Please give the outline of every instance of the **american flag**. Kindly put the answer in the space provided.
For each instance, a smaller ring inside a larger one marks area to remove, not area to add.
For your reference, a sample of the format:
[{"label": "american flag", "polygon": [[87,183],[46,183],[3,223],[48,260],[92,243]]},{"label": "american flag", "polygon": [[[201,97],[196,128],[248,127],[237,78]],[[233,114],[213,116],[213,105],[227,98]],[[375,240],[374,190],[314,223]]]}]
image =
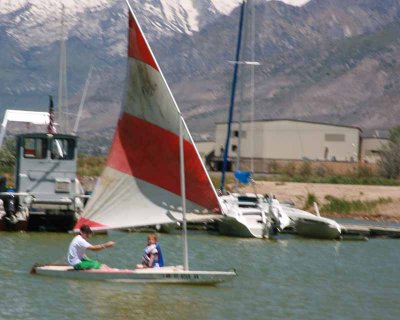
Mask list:
[{"label": "american flag", "polygon": [[51,96],[49,96],[50,101],[49,110],[49,122],[47,127],[47,131],[49,134],[53,134],[56,133],[55,125],[54,121],[55,122],[54,108],[53,97]]}]

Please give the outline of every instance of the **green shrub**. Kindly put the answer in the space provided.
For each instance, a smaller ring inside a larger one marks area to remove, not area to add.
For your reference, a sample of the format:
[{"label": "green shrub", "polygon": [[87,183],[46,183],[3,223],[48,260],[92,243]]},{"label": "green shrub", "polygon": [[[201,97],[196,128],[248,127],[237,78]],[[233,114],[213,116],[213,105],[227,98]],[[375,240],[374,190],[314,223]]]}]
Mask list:
[{"label": "green shrub", "polygon": [[374,209],[380,204],[393,202],[391,198],[380,198],[376,200],[367,200],[369,201],[355,200],[350,201],[343,199],[341,199],[328,195],[324,198],[328,201],[322,208],[321,211],[329,213],[333,213],[348,214],[354,212],[358,212],[371,213],[373,209]]},{"label": "green shrub", "polygon": [[307,197],[305,203],[304,210],[306,210],[314,206],[314,202],[319,203],[317,198],[314,193],[307,192]]},{"label": "green shrub", "polygon": [[285,165],[283,169],[283,173],[290,177],[294,177],[296,174],[296,167],[294,163],[293,162],[289,162],[289,163]]},{"label": "green shrub", "polygon": [[106,162],[106,157],[102,156],[95,156],[81,155],[78,157],[77,170],[77,175],[81,177],[84,176],[92,177],[96,177],[100,176],[105,166]]},{"label": "green shrub", "polygon": [[13,139],[6,139],[0,149],[0,166],[3,168],[9,168],[14,166],[16,158],[16,153],[15,140]]},{"label": "green shrub", "polygon": [[327,174],[327,169],[323,166],[318,166],[315,170],[315,174],[319,177],[325,177]]},{"label": "green shrub", "polygon": [[270,173],[278,173],[280,169],[280,167],[278,163],[274,160],[270,163],[269,169]]},{"label": "green shrub", "polygon": [[359,178],[368,178],[374,176],[373,172],[372,172],[371,168],[368,167],[364,165],[359,165],[356,172],[356,176]]},{"label": "green shrub", "polygon": [[312,169],[310,161],[303,161],[299,169],[299,172],[300,176],[305,177],[311,176],[312,174]]}]

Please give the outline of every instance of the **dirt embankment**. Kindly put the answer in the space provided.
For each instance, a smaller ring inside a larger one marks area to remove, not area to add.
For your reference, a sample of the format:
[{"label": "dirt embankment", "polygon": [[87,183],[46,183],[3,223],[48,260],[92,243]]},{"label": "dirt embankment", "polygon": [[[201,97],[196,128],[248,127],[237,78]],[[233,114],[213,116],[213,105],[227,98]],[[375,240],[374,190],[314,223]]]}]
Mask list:
[{"label": "dirt embankment", "polygon": [[[333,217],[340,217],[384,221],[400,222],[400,187],[385,186],[350,185],[328,184],[277,182],[260,181],[256,183],[256,192],[263,194],[273,194],[282,202],[289,201],[293,202],[297,208],[304,208],[308,193],[314,194],[321,205],[327,202],[325,196],[331,196],[349,201],[357,200],[366,201],[378,200],[380,198],[391,198],[390,202],[383,204],[379,204],[373,211],[368,213],[364,212],[356,212],[348,214],[326,214],[321,211],[321,215]],[[242,187],[242,192],[254,192],[254,188],[250,186]]]}]

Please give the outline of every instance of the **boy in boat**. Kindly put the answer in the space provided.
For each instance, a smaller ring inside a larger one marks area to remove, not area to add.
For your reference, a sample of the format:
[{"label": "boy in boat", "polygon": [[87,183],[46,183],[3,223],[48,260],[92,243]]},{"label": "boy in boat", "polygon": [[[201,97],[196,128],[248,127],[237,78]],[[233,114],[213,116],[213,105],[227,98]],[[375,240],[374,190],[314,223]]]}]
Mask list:
[{"label": "boy in boat", "polygon": [[97,261],[88,258],[85,253],[86,249],[93,251],[99,251],[104,249],[110,247],[114,246],[115,242],[113,241],[109,241],[103,244],[97,245],[92,245],[87,241],[92,233],[92,231],[89,226],[85,224],[80,227],[80,234],[74,237],[74,238],[70,244],[67,258],[69,265],[73,266],[75,270],[101,269],[108,269],[108,266]]},{"label": "boy in boat", "polygon": [[154,233],[150,233],[147,238],[147,243],[149,244],[145,247],[144,252],[142,259],[142,263],[138,265],[137,264],[137,268],[148,268],[163,267],[164,263],[162,254],[160,246],[157,242],[157,235]]}]

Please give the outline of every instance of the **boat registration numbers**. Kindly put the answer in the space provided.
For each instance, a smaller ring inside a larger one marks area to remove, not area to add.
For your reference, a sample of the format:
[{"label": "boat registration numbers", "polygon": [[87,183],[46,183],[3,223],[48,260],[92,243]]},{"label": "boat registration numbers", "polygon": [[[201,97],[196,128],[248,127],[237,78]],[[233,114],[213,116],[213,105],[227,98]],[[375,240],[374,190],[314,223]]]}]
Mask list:
[{"label": "boat registration numbers", "polygon": [[175,279],[198,279],[200,278],[198,274],[166,274],[165,273],[164,278]]}]

